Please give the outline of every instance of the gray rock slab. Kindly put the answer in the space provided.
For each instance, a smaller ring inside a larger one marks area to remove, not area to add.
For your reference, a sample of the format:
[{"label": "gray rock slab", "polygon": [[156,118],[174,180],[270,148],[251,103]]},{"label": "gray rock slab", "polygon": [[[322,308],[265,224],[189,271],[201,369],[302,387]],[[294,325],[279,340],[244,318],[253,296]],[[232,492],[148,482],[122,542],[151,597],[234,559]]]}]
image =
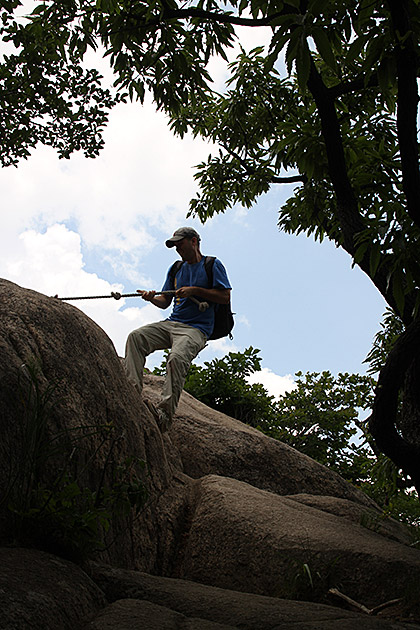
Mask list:
[{"label": "gray rock slab", "polygon": [[[267,436],[261,432],[204,405],[183,391],[175,417],[173,426],[169,433],[170,441],[165,445],[168,451],[174,446],[179,453],[184,473],[195,479],[211,474],[235,478],[248,483],[258,488],[284,495],[303,493],[341,497],[366,506],[375,507],[375,503],[362,492],[344,480],[336,473],[330,470],[289,446]],[[155,403],[159,398],[163,378],[151,375],[145,375],[145,392]]]},{"label": "gray rock slab", "polygon": [[350,597],[370,608],[397,597],[409,597],[420,600],[420,551],[391,540],[360,525],[288,498],[258,489],[243,482],[218,476],[208,476],[196,482],[195,508],[179,567],[179,577],[220,587],[294,599],[319,599],[331,587],[337,587]]},{"label": "gray rock slab", "polygon": [[[115,600],[120,608],[120,598],[129,597],[131,602],[136,598],[181,614],[195,625],[197,618],[204,624],[190,627],[199,630],[206,627],[203,620],[220,625],[214,627],[237,628],[244,630],[394,630],[405,628],[404,624],[395,623],[325,605],[308,602],[298,602],[207,586],[186,580],[160,577],[134,571],[119,569],[104,565],[92,564],[92,577],[106,594],[109,600]],[[86,630],[111,630],[111,626],[91,625]],[[132,626],[121,626],[115,625],[112,630],[132,630]],[[154,608],[145,608],[140,614],[153,614]],[[108,615],[106,609],[99,617]],[[164,613],[170,621],[175,618]],[[154,624],[146,627],[154,630]]]},{"label": "gray rock slab", "polygon": [[12,548],[0,548],[0,629],[5,630],[74,630],[83,626],[103,608],[106,603],[103,592],[87,575],[83,570],[71,563],[46,553],[32,549]]},{"label": "gray rock slab", "polygon": [[413,536],[408,527],[404,524],[386,516],[379,510],[337,497],[314,495],[302,493],[297,495],[288,495],[288,498],[317,509],[340,517],[358,525],[361,525],[391,539],[404,544],[409,545],[414,542]]},{"label": "gray rock slab", "polygon": [[115,602],[106,608],[90,623],[86,626],[85,630],[137,630],[141,629],[148,630],[233,630],[232,626],[217,623],[209,620],[186,616],[169,608],[146,601],[130,599],[126,599]]}]

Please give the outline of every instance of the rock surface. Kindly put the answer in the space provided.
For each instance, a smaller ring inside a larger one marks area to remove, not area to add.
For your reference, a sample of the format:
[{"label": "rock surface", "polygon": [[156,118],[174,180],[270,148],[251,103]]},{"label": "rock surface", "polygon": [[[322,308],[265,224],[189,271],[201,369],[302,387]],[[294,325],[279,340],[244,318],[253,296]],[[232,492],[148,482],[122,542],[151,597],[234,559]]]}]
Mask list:
[{"label": "rock surface", "polygon": [[[287,445],[266,436],[259,431],[202,404],[186,392],[183,391],[170,435],[171,441],[178,451],[185,474],[196,479],[209,474],[216,474],[241,480],[261,489],[282,495],[300,493],[319,495],[334,496],[347,499],[365,506],[374,506],[374,502],[363,493],[346,482],[337,474]],[[163,378],[150,375],[145,375],[145,392],[150,399],[157,403]]]},{"label": "rock surface", "polygon": [[233,626],[224,625],[210,621],[193,617],[189,617],[179,613],[164,606],[153,604],[147,601],[139,600],[125,599],[116,602],[108,607],[93,621],[88,626],[86,630],[128,630],[137,630],[140,628],[146,628],[149,630],[232,630]]},{"label": "rock surface", "polygon": [[[48,415],[48,433],[50,441],[59,434],[61,443],[56,460],[50,463],[46,475],[52,480],[65,460],[77,469],[79,478],[92,488],[98,487],[108,458],[121,462],[130,457],[139,457],[148,464],[147,475],[138,467],[138,474],[143,478],[151,497],[161,494],[172,485],[172,473],[156,423],[145,408],[138,394],[128,382],[120,361],[111,342],[100,327],[74,306],[29,290],[25,290],[5,280],[0,280],[0,471],[0,496],[7,496],[10,491],[9,480],[14,477],[25,461],[39,455],[24,452],[26,424],[32,432],[35,421],[40,418],[39,408],[43,406],[42,393],[49,385],[52,389],[50,405],[42,411]],[[142,526],[131,532],[118,531],[119,547],[110,547],[109,560],[115,559],[124,566],[136,566],[138,556],[142,558],[142,569],[151,570],[156,564],[155,543],[150,540],[160,536],[160,522],[158,513],[144,511]],[[36,371],[35,384],[31,378],[25,365]],[[36,386],[41,391],[40,396],[34,394]],[[113,429],[112,435],[108,428],[111,424]]]},{"label": "rock surface", "polygon": [[58,557],[36,550],[13,548],[0,548],[0,629],[5,630],[72,630],[84,627],[106,604],[104,594],[86,574],[77,566]]},{"label": "rock surface", "polygon": [[407,528],[400,523],[390,518],[384,518],[382,514],[376,508],[366,509],[366,507],[352,501],[332,496],[324,496],[301,493],[296,495],[289,495],[288,498],[317,509],[342,518],[358,525],[362,525],[394,541],[409,545],[413,542],[412,536]]},{"label": "rock surface", "polygon": [[[405,624],[395,623],[312,602],[299,602],[217,588],[179,579],[174,579],[148,575],[144,573],[118,569],[94,563],[91,569],[93,578],[105,593],[109,601],[118,603],[118,608],[105,609],[100,619],[115,619],[115,613],[121,604],[121,598],[130,597],[126,610],[135,610],[134,601],[149,602],[177,612],[187,618],[220,624],[221,627],[236,628],[243,630],[347,630],[395,630],[405,628]],[[96,626],[92,624],[92,630],[107,629],[113,626]],[[134,630],[134,625],[123,626],[124,630]],[[179,626],[161,626],[175,629]],[[197,624],[194,628],[208,627]],[[180,628],[191,627],[180,624]]]},{"label": "rock surface", "polygon": [[[128,381],[111,342],[96,324],[74,307],[0,279],[0,538],[10,537],[7,502],[17,462],[22,462],[22,426],[43,414],[47,421],[47,435],[50,440],[59,434],[66,437],[44,476],[53,479],[69,452],[83,482],[94,491],[107,468],[110,451],[115,466],[134,456],[145,460],[148,471],[142,476],[149,492],[148,503],[138,516],[114,523],[107,540],[113,543],[97,558],[114,566],[114,571],[137,569],[117,576],[116,581],[127,586],[110,595],[110,582],[103,575],[93,575],[110,602],[109,607],[90,579],[77,567],[67,575],[80,593],[81,605],[70,616],[75,629],[89,625],[90,630],[133,627],[129,618],[138,620],[137,626],[159,620],[160,628],[209,628],[225,627],[256,628],[362,628],[391,627],[384,622],[338,610],[331,606],[275,599],[281,597],[296,600],[304,598],[324,602],[328,588],[334,586],[370,608],[398,596],[415,603],[420,601],[420,552],[406,545],[411,541],[405,527],[391,520],[382,521],[379,509],[368,497],[320,464],[259,432],[207,407],[183,392],[173,427],[162,437],[150,412]],[[22,555],[15,579],[12,565],[2,573],[11,615],[14,601],[19,602],[22,618],[33,613],[31,578],[24,586],[28,563]],[[37,601],[53,610],[65,591],[72,609],[72,587],[59,580],[51,556],[32,563],[37,575],[45,574],[45,591],[39,590]],[[162,379],[148,375],[145,380],[145,395],[157,402]],[[66,613],[56,612],[56,630],[66,629]],[[37,366],[36,384],[28,377],[29,371],[21,365]],[[50,386],[52,405],[44,404],[43,396]],[[113,426],[111,452],[107,433],[109,424]],[[139,579],[149,594],[139,597]],[[273,618],[263,617],[263,610],[273,611]],[[10,630],[23,628],[13,619]],[[76,444],[72,438],[75,432],[83,434]],[[51,590],[51,601],[43,594]]]},{"label": "rock surface", "polygon": [[95,563],[90,566],[90,577],[78,566],[38,550],[0,548],[1,573],[0,578],[0,630],[135,630],[143,628],[149,630],[218,630],[238,628],[245,630],[293,629],[300,630],[360,630],[403,630],[409,626],[337,609],[330,606],[306,602],[296,602],[215,588],[187,581],[154,576]]},{"label": "rock surface", "polygon": [[[395,597],[396,583],[400,592],[409,592],[420,587],[420,552],[382,537],[376,533],[340,517],[300,503],[294,500],[269,493],[232,479],[207,475],[197,483],[195,504],[189,532],[178,571],[180,577],[225,588],[290,598],[326,593],[329,587],[339,585],[346,594],[370,608]],[[302,583],[304,565],[312,576]]]}]

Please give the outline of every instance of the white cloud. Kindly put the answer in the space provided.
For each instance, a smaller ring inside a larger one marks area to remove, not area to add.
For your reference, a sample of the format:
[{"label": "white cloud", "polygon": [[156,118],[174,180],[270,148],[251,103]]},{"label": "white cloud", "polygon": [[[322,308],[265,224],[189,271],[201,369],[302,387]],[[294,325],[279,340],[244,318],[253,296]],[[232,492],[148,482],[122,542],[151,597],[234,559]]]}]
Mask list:
[{"label": "white cloud", "polygon": [[[237,352],[238,349],[234,342],[228,338],[230,337],[225,337],[220,339],[209,341],[205,349],[200,354],[200,358],[202,358],[202,361],[206,360],[210,360],[215,357],[222,357],[231,352]],[[197,363],[201,363],[198,360]],[[202,356],[204,353],[204,357]]]},{"label": "white cloud", "polygon": [[249,328],[251,327],[251,324],[249,320],[245,315],[241,314],[242,315],[236,315],[236,322],[237,324],[241,324]]},{"label": "white cloud", "polygon": [[20,246],[18,251],[3,261],[7,276],[12,280],[46,293],[57,293],[61,285],[63,290],[76,288],[71,286],[75,273],[82,272],[83,263],[80,248],[80,236],[74,232],[69,231],[64,225],[57,224],[52,226],[43,234],[33,230],[27,230],[19,235]]},{"label": "white cloud", "polygon": [[153,225],[166,232],[171,231],[186,214],[189,200],[197,189],[193,177],[193,166],[208,154],[208,145],[201,140],[187,137],[182,140],[173,136],[162,113],[156,112],[152,103],[119,105],[112,111],[105,135],[106,147],[97,159],[87,159],[81,154],[74,154],[70,160],[58,160],[55,151],[46,147],[38,147],[27,161],[22,161],[17,169],[11,167],[0,170],[0,184],[2,188],[3,209],[7,211],[5,227],[15,232],[38,223],[47,226],[57,221],[76,220],[79,233],[87,246],[97,246],[125,251],[149,246],[148,226]]},{"label": "white cloud", "polygon": [[116,276],[139,286],[149,287],[152,281],[139,274],[140,263],[160,242],[160,234],[171,234],[175,228],[184,223],[189,201],[196,191],[192,168],[207,155],[209,148],[203,141],[189,137],[183,139],[175,138],[168,128],[165,116],[155,110],[151,102],[142,106],[138,104],[121,105],[112,111],[108,128],[105,133],[106,146],[99,157],[93,160],[84,158],[83,154],[76,154],[69,160],[59,160],[54,150],[40,146],[27,161],[22,161],[17,168],[9,167],[0,170],[0,185],[2,192],[2,230],[0,236],[0,275],[7,276],[11,268],[9,262],[20,256],[21,266],[32,267],[38,265],[38,257],[34,255],[35,239],[31,251],[31,259],[23,260],[29,250],[23,246],[20,235],[28,230],[42,232],[57,223],[64,223],[79,234],[84,251],[90,250],[100,263],[109,262]]},{"label": "white cloud", "polygon": [[[49,227],[43,234],[29,229],[20,235],[20,247],[15,256],[3,262],[5,274],[8,278],[21,286],[35,290],[49,296],[74,297],[109,295],[113,292],[122,292],[123,288],[121,284],[112,284],[101,278],[95,273],[89,273],[84,270],[80,236],[63,225],[56,224]],[[118,353],[123,354],[127,335],[133,329],[162,318],[162,312],[152,305],[143,303],[140,297],[134,301],[142,306],[131,306],[124,309],[129,299],[78,300],[69,302],[84,312],[103,328],[113,341]]]},{"label": "white cloud", "polygon": [[269,394],[274,396],[275,398],[279,398],[289,391],[293,390],[296,386],[292,375],[288,374],[283,376],[276,374],[268,368],[262,368],[261,371],[253,373],[247,379],[250,384],[261,383],[269,393]]}]

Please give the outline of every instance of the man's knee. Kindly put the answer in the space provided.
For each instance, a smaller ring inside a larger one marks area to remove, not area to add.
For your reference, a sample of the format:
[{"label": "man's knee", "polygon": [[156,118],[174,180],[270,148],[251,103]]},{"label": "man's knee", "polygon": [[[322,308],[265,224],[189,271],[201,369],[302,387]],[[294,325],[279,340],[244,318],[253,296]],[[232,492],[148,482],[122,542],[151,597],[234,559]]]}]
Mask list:
[{"label": "man's knee", "polygon": [[205,346],[206,344],[206,337],[197,329],[189,328],[188,334],[185,334],[176,339],[172,349],[171,354],[185,360],[190,364],[192,361]]},{"label": "man's knee", "polygon": [[147,353],[147,349],[148,345],[147,340],[144,333],[141,328],[129,332],[126,343],[126,348],[131,350],[132,349],[136,349],[137,351],[141,350],[143,354],[143,352]]},{"label": "man's knee", "polygon": [[175,352],[170,352],[167,362],[167,370],[170,370],[171,372],[175,372],[182,375],[186,375],[190,366],[191,361],[187,359],[179,353]]}]

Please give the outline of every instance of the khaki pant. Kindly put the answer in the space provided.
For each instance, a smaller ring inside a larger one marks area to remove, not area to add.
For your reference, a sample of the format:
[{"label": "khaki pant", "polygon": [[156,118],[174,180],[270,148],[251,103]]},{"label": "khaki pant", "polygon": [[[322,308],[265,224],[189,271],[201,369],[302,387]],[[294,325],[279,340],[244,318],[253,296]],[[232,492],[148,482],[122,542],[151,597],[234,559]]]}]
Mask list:
[{"label": "khaki pant", "polygon": [[192,361],[205,346],[207,342],[206,336],[198,329],[182,323],[166,320],[147,325],[132,331],[127,338],[126,346],[125,367],[128,377],[141,393],[143,386],[143,372],[147,356],[156,350],[171,349],[167,360],[166,373],[161,400],[158,406],[167,416],[171,420],[176,409],[185,381],[187,373]]}]

